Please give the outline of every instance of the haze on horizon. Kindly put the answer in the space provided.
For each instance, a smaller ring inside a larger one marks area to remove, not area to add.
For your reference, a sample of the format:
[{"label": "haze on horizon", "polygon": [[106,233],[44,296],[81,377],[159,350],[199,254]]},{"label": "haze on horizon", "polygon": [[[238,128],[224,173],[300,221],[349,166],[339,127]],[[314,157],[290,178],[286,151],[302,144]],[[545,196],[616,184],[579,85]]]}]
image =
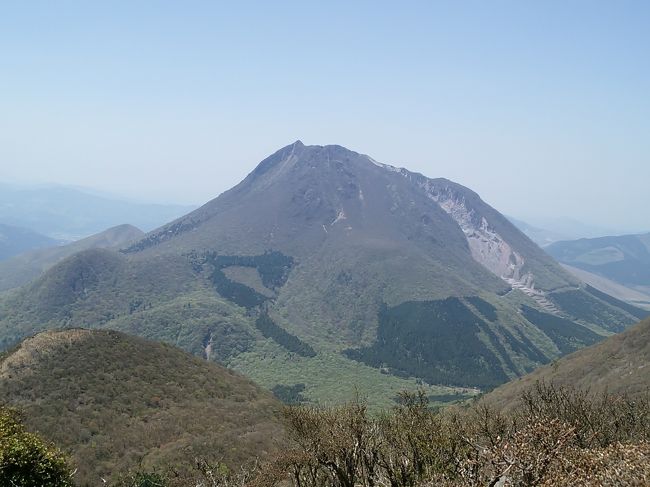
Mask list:
[{"label": "haze on horizon", "polygon": [[270,153],[300,138],[305,144],[339,144],[386,163],[465,184],[503,213],[521,218],[569,217],[608,228],[650,231],[650,217],[643,211],[650,206],[650,98],[646,92],[650,83],[650,4],[643,2],[455,2],[331,2],[320,6],[294,2],[240,2],[226,5],[218,2],[23,2],[0,7],[0,182],[55,183],[82,186],[141,200],[201,204],[237,183]]}]

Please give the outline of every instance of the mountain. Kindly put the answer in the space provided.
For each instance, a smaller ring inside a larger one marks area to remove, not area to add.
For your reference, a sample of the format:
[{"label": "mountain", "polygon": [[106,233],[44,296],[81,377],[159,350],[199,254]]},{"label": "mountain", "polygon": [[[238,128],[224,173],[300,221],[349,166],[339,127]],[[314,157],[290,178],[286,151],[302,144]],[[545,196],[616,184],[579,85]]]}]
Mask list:
[{"label": "mountain", "polygon": [[46,247],[50,247],[59,244],[58,241],[46,236],[25,228],[2,224],[0,222],[0,262],[14,256],[30,250]]},{"label": "mountain", "polygon": [[[646,305],[650,304],[650,269],[650,232],[649,234],[613,236],[557,242],[545,248],[549,254],[564,264],[583,271],[582,278],[590,281],[595,287],[599,287],[598,279],[594,279],[583,273],[585,272],[613,282],[632,290],[626,298],[630,301]],[[638,296],[639,293],[646,296],[646,300]]]},{"label": "mountain", "polygon": [[126,224],[114,227],[81,240],[69,244],[45,248],[22,253],[11,258],[0,262],[0,292],[18,287],[31,281],[39,276],[48,269],[65,258],[80,251],[93,248],[118,248],[125,246],[142,237],[144,233],[135,227]]},{"label": "mountain", "polygon": [[519,220],[520,223],[533,228],[540,229],[545,232],[548,232],[556,237],[563,237],[556,240],[570,240],[582,238],[593,238],[601,236],[622,233],[615,228],[607,226],[597,225],[582,222],[573,218],[565,217],[540,217],[528,216]]},{"label": "mountain", "polygon": [[646,319],[622,333],[608,338],[600,343],[581,350],[560,359],[552,364],[540,368],[530,374],[501,386],[485,396],[483,400],[500,407],[508,407],[515,404],[522,392],[530,388],[538,381],[564,386],[569,386],[595,393],[627,394],[632,397],[647,394],[650,389],[650,375],[647,370],[650,353],[650,319]]},{"label": "mountain", "polygon": [[315,402],[348,400],[356,391],[367,395],[371,404],[388,405],[400,390],[425,386],[429,395],[445,402],[504,383],[562,355],[591,344],[634,323],[642,311],[598,293],[582,284],[474,192],[447,179],[434,179],[377,162],[367,156],[336,146],[306,146],[297,141],[265,159],[239,184],[198,209],[150,233],[118,252],[97,248],[75,254],[0,303],[0,349],[42,329],[75,326],[116,329],[169,343],[241,371],[266,387],[281,391],[300,391],[300,399]]},{"label": "mountain", "polygon": [[20,408],[25,414],[27,427],[55,443],[70,454],[77,471],[74,478],[79,485],[99,485],[102,478],[109,480],[140,466],[147,469],[192,466],[196,457],[225,462],[233,468],[257,456],[263,457],[276,448],[284,433],[279,419],[279,402],[237,373],[187,354],[173,347],[114,332],[75,329],[63,331],[48,331],[27,339],[12,351],[0,358],[0,396],[8,405]]},{"label": "mountain", "polygon": [[29,188],[0,183],[0,221],[8,224],[27,227],[58,240],[77,240],[100,232],[107,228],[126,223],[133,225],[146,231],[153,229],[172,219],[182,215],[194,208],[189,206],[135,203],[96,195],[67,186],[37,187]]}]

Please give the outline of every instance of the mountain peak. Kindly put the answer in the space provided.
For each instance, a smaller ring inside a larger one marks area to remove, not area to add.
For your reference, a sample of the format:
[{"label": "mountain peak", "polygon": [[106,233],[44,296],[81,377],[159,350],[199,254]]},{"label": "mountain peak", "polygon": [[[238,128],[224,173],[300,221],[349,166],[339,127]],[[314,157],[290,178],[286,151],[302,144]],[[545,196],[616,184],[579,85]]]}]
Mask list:
[{"label": "mountain peak", "polygon": [[358,158],[360,154],[339,145],[305,145],[299,139],[297,141],[280,149],[262,161],[258,165],[243,182],[249,183],[263,176],[267,176],[271,173],[277,174],[282,173],[291,168],[297,165],[306,165],[314,167],[321,165],[323,163],[334,162],[347,163]]},{"label": "mountain peak", "polygon": [[285,153],[287,152],[295,154],[308,154],[310,159],[317,159],[329,157],[338,157],[345,156],[350,157],[359,155],[358,153],[338,144],[316,145],[305,145],[299,140],[279,151]]}]

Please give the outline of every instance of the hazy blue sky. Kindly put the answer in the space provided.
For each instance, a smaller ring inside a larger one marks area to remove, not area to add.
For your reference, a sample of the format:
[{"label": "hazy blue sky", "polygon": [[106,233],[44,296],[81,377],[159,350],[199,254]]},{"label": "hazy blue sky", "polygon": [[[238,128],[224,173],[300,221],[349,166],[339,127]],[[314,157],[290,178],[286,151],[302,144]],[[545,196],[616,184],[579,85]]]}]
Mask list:
[{"label": "hazy blue sky", "polygon": [[269,153],[300,138],[305,144],[341,144],[385,162],[415,170],[432,177],[445,176],[473,188],[500,211],[520,217],[563,215],[608,226],[650,228],[650,1],[610,1],[350,2],[258,2],[132,1],[20,1],[0,3],[0,181],[51,182],[83,185],[150,200],[202,203],[236,183]]}]

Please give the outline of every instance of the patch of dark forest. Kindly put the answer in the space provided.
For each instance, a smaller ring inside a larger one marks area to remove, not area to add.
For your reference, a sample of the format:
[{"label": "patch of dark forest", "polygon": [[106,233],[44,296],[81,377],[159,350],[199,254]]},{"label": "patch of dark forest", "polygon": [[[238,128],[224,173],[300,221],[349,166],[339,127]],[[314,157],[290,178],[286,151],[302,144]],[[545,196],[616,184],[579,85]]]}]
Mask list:
[{"label": "patch of dark forest", "polygon": [[272,290],[276,290],[285,284],[295,263],[294,259],[277,251],[267,251],[263,254],[254,256],[220,255],[215,252],[208,252],[199,257],[193,254],[192,261],[196,271],[209,269],[209,278],[215,289],[221,296],[248,310],[250,314],[257,315],[255,326],[265,338],[270,338],[288,351],[304,357],[312,357],[317,354],[312,347],[275,323],[268,313],[266,303],[273,299],[259,293],[250,287],[229,278],[223,271],[227,268],[235,266],[256,268],[263,285]]},{"label": "patch of dark forest", "polygon": [[[486,334],[492,345],[500,355],[507,354],[500,340],[486,322],[469,309],[460,298],[451,297],[443,300],[406,302],[394,307],[382,306],[378,315],[377,340],[372,346],[356,349],[350,349],[343,352],[350,358],[381,369],[389,368],[392,374],[417,377],[433,384],[446,384],[471,387],[492,388],[505,382],[509,378],[501,363],[500,358],[477,336],[482,332]],[[510,369],[517,370],[508,357],[501,357]]]},{"label": "patch of dark forest", "polygon": [[551,293],[549,295],[554,304],[574,318],[583,320],[587,322],[594,323],[612,332],[619,332],[638,321],[621,311],[626,308],[616,304],[619,310],[610,307],[592,292],[588,293],[581,289]]}]

